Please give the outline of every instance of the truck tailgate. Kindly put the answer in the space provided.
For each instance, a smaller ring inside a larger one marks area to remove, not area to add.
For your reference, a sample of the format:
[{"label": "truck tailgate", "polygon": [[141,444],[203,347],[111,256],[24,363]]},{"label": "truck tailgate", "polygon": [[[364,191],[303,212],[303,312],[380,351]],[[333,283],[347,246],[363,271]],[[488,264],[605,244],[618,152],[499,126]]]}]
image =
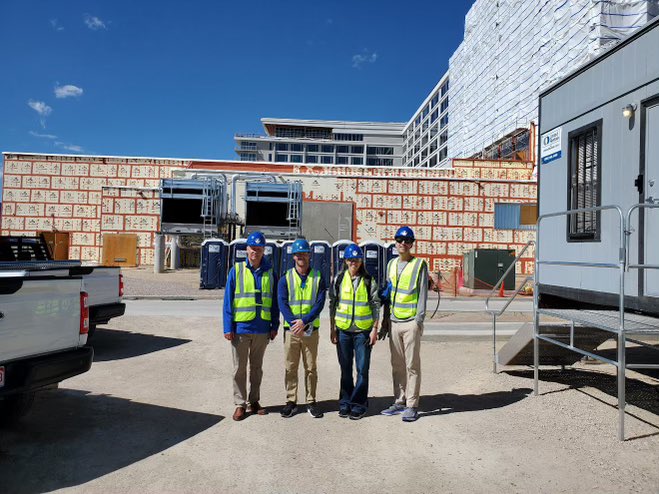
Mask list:
[{"label": "truck tailgate", "polygon": [[[84,287],[89,296],[88,302],[90,307],[118,303],[122,301],[119,295],[119,276],[121,272],[121,268],[95,266],[91,267],[82,266],[80,269],[83,274],[82,275],[84,282]],[[85,270],[92,270],[91,273],[84,274]],[[77,270],[73,269],[73,273]]]},{"label": "truck tailgate", "polygon": [[78,347],[86,341],[86,335],[80,336],[80,293],[82,289],[82,280],[78,278],[54,278],[3,276],[0,281],[0,363],[14,359]]}]

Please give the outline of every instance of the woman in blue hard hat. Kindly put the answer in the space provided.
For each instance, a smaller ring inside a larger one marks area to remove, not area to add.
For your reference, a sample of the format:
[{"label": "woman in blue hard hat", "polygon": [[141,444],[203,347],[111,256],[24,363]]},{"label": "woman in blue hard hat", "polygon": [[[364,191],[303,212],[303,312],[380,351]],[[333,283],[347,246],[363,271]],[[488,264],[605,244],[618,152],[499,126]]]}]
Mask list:
[{"label": "woman in blue hard hat", "polygon": [[313,418],[321,418],[324,413],[316,406],[317,370],[317,361],[319,337],[320,315],[325,303],[326,295],[326,286],[319,271],[310,267],[310,246],[306,239],[298,239],[292,244],[291,249],[295,263],[294,267],[288,270],[279,282],[278,289],[279,306],[284,319],[285,372],[286,404],[280,413],[283,418],[291,418],[297,411],[298,369],[301,356],[305,373],[305,384],[307,411]]},{"label": "woman in blue hard hat", "polygon": [[[225,292],[223,312],[224,337],[231,342],[234,368],[233,377],[234,402],[236,406],[233,416],[234,420],[240,421],[249,413],[264,415],[267,411],[259,404],[263,357],[268,343],[276,337],[279,325],[279,310],[276,295],[277,280],[271,265],[264,256],[266,240],[261,232],[253,232],[247,239],[247,258],[241,262],[236,262],[229,272]],[[249,367],[249,395],[247,388],[247,371]]]},{"label": "woman in blue hard hat", "polygon": [[[339,405],[339,416],[357,420],[365,415],[368,405],[368,391],[371,350],[377,341],[378,334],[380,301],[378,294],[378,283],[369,275],[364,266],[362,249],[355,244],[351,244],[344,251],[344,268],[334,279],[330,292],[331,342],[337,345],[337,352],[341,370]],[[356,383],[353,379],[353,360],[356,366],[357,376]]]}]

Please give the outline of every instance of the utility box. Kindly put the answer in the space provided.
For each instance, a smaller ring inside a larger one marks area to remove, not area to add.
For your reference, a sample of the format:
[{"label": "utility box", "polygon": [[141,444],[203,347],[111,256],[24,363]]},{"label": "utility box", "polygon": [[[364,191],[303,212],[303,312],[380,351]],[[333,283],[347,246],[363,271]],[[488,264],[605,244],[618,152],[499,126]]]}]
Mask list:
[{"label": "utility box", "polygon": [[302,185],[301,181],[281,183],[257,182],[247,182],[245,192],[245,236],[256,231],[261,231],[267,238],[280,239],[294,239],[300,237],[302,232]]},{"label": "utility box", "polygon": [[205,289],[219,289],[225,287],[227,276],[227,265],[229,245],[223,239],[208,239],[203,242],[201,246],[200,288]]},{"label": "utility box", "polygon": [[[516,255],[514,250],[510,249],[474,249],[464,254],[463,267],[463,272],[465,287],[473,289],[492,289],[505,272],[515,260]],[[504,289],[513,290],[515,287],[515,270],[514,266],[504,280]]]}]

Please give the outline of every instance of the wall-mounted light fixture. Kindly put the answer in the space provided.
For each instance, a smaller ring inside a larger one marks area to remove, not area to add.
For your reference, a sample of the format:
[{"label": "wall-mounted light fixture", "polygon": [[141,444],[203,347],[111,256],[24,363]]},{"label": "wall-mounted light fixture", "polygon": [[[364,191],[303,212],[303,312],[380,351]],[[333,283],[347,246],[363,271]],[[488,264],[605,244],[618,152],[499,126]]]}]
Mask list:
[{"label": "wall-mounted light fixture", "polygon": [[637,105],[633,104],[629,104],[624,107],[622,111],[623,115],[624,118],[629,119],[633,116],[637,108]]}]

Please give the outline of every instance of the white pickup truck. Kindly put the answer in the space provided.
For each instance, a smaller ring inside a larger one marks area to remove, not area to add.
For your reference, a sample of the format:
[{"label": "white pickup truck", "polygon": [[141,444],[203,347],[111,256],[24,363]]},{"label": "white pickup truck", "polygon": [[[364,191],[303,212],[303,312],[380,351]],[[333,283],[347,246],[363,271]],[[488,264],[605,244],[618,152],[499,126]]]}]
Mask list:
[{"label": "white pickup truck", "polygon": [[29,410],[36,391],[56,384],[65,379],[85,372],[90,369],[93,358],[93,349],[86,345],[90,325],[89,318],[88,298],[82,277],[71,273],[69,269],[53,265],[50,269],[40,266],[35,268],[0,270],[0,426],[13,422]]},{"label": "white pickup truck", "polygon": [[50,269],[55,265],[62,267],[70,268],[72,275],[79,275],[84,279],[86,291],[89,295],[90,323],[90,338],[98,324],[107,324],[112,318],[122,316],[125,312],[125,305],[122,301],[124,286],[120,268],[89,265],[84,265],[79,261],[53,261],[46,243],[42,237],[0,236],[0,269],[19,269],[24,266],[31,270],[44,269]]}]

